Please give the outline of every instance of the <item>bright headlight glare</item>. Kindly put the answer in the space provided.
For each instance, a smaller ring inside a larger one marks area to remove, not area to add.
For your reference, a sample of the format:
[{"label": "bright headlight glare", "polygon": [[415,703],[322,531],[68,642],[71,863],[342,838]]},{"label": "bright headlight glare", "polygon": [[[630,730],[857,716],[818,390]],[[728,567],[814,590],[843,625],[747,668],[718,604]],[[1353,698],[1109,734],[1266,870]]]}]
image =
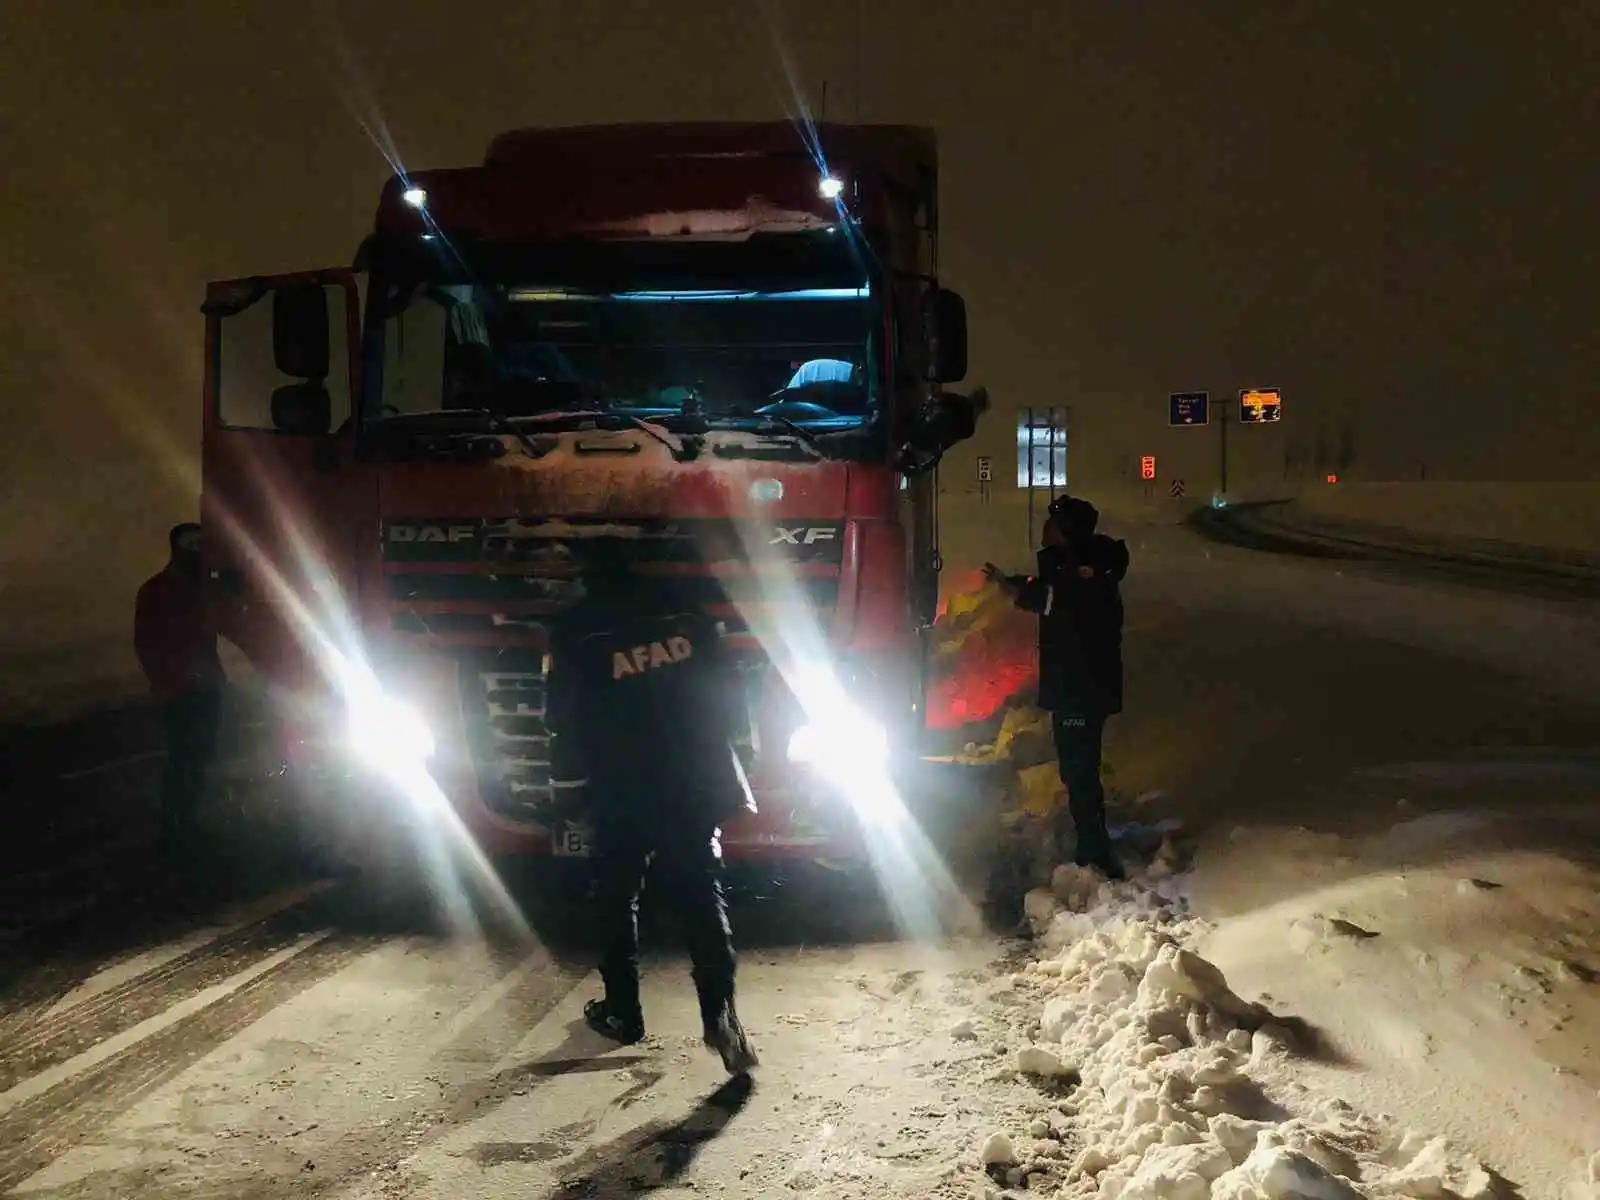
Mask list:
[{"label": "bright headlight glare", "polygon": [[791,762],[818,767],[847,778],[882,768],[889,756],[888,738],[883,726],[857,713],[852,721],[831,722],[826,725],[803,724],[791,736],[786,755]]},{"label": "bright headlight glare", "polygon": [[348,714],[348,734],[352,751],[369,766],[383,768],[423,763],[434,754],[436,747],[434,736],[422,718],[412,707],[381,694],[350,703]]},{"label": "bright headlight glare", "polygon": [[412,207],[418,209],[424,208],[427,202],[427,193],[425,189],[415,186],[411,186],[404,189],[401,194],[402,201]]}]

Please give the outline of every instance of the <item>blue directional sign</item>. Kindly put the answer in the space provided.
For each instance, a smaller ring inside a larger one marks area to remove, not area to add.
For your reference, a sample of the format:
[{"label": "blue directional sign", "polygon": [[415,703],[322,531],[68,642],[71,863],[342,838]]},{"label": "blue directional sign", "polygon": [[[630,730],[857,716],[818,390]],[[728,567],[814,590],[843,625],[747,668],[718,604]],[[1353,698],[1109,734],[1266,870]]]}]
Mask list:
[{"label": "blue directional sign", "polygon": [[1208,424],[1209,414],[1208,393],[1203,391],[1175,393],[1171,394],[1169,424],[1173,426],[1204,426]]}]

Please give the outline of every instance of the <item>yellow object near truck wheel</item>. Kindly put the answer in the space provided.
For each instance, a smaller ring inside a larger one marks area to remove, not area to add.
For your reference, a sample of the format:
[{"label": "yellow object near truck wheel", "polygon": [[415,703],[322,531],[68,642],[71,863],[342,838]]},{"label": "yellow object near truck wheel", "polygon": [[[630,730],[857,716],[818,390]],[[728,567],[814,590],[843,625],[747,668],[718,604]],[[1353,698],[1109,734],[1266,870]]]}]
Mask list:
[{"label": "yellow object near truck wheel", "polygon": [[1048,817],[1059,809],[1065,802],[1065,790],[1061,783],[1056,763],[1052,761],[1021,769],[1017,772],[1015,788],[1016,809],[1024,815],[1034,817]]}]

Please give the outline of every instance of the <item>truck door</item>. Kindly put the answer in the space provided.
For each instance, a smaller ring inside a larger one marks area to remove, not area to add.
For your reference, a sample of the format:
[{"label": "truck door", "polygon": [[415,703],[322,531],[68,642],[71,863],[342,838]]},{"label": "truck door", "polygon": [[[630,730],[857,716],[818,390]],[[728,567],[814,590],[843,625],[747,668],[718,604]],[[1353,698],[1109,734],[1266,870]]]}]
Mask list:
[{"label": "truck door", "polygon": [[342,269],[210,283],[207,288],[201,491],[209,609],[220,630],[271,682],[297,690],[316,682],[322,642],[345,645],[358,627],[362,574],[376,567],[376,488],[373,470],[354,461],[354,418],[359,388],[359,293],[353,273]]}]

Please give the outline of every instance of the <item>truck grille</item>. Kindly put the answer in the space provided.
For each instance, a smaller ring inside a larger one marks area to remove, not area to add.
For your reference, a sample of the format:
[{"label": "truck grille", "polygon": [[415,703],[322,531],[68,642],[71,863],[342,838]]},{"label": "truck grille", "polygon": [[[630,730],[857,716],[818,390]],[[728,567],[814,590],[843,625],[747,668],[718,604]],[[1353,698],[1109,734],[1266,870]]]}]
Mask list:
[{"label": "truck grille", "polygon": [[664,520],[601,518],[499,518],[427,517],[384,521],[382,557],[386,563],[458,563],[505,567],[523,566],[541,570],[581,567],[588,546],[598,537],[624,537],[634,545],[638,562],[656,564],[701,562],[706,552],[731,559],[745,557],[745,545],[752,540],[776,558],[792,563],[840,564],[844,553],[843,523],[836,519],[786,519],[756,528],[725,519]]},{"label": "truck grille", "polygon": [[[391,627],[402,643],[448,655],[455,661],[463,731],[484,805],[507,820],[554,829],[556,808],[577,797],[553,777],[550,731],[545,723],[547,627],[579,596],[578,581],[595,537],[630,536],[637,570],[673,577],[684,599],[722,620],[731,645],[748,655],[746,678],[751,720],[743,736],[760,756],[774,748],[760,746],[763,728],[782,747],[773,721],[761,715],[776,692],[750,623],[799,619],[827,628],[835,612],[844,571],[845,523],[826,519],[786,521],[754,533],[725,520],[483,519],[440,517],[385,521],[382,530],[383,594]],[[741,536],[763,543],[772,560],[743,558]],[[716,578],[700,555],[721,545],[728,553]]]},{"label": "truck grille", "polygon": [[[564,808],[578,799],[583,784],[555,779],[550,732],[546,722],[548,660],[541,650],[510,649],[465,652],[456,659],[463,731],[472,759],[480,797],[487,808],[506,819],[554,829],[557,804]],[[760,752],[757,715],[767,702],[766,692],[775,673],[765,661],[747,659],[739,664],[747,703],[747,725],[736,733],[735,742]]]},{"label": "truck grille", "polygon": [[547,662],[542,651],[513,649],[463,654],[456,660],[463,729],[473,760],[480,796],[487,807],[501,816],[521,822],[549,826],[558,792],[552,776],[551,739],[545,722]]},{"label": "truck grille", "polygon": [[838,522],[805,522],[775,527],[761,538],[770,542],[771,561],[752,562],[735,554],[723,564],[733,569],[712,573],[697,553],[735,536],[732,521],[635,522],[443,519],[385,523],[383,597],[395,632],[426,637],[435,645],[540,647],[540,622],[556,617],[581,595],[579,580],[595,537],[613,530],[632,529],[635,567],[644,574],[665,574],[673,579],[682,597],[725,621],[728,634],[748,635],[751,621],[783,621],[802,612],[825,624],[833,614],[843,573],[844,527]]}]

